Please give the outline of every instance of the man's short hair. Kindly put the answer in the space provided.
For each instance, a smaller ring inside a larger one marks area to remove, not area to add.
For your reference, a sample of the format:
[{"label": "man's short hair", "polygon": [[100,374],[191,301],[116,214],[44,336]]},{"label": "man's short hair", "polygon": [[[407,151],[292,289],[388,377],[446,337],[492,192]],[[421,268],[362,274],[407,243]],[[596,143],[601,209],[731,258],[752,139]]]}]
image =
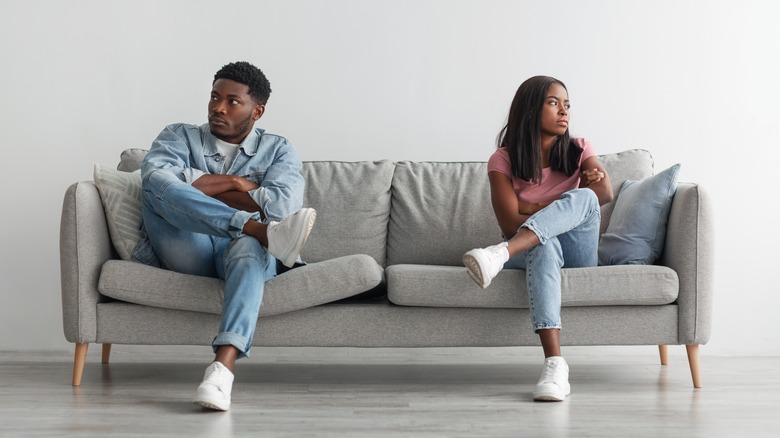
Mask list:
[{"label": "man's short hair", "polygon": [[213,83],[220,79],[228,79],[243,84],[247,85],[249,89],[248,94],[259,104],[266,104],[271,92],[270,83],[262,71],[250,63],[241,61],[228,64],[224,66],[215,74]]}]

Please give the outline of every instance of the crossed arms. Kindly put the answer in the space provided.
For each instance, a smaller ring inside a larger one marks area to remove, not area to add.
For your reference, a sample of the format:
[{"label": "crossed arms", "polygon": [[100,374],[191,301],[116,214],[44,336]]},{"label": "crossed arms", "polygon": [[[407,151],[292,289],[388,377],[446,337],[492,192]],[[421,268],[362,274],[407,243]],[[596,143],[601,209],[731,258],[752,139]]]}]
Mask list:
[{"label": "crossed arms", "polygon": [[261,186],[241,176],[234,175],[212,174],[205,174],[193,181],[192,186],[196,188],[205,194],[219,200],[231,207],[241,210],[251,212],[259,212],[264,219],[264,213],[261,208],[247,192],[257,189]]},{"label": "crossed arms", "polygon": [[[512,237],[523,223],[532,215],[557,199],[552,199],[536,203],[525,203],[518,200],[510,178],[501,172],[492,171],[488,173],[491,189],[491,198],[494,211],[500,227],[504,235],[508,239]],[[612,201],[613,194],[609,177],[607,173],[596,156],[591,156],[582,163],[580,170],[580,181],[579,188],[588,188],[594,191],[598,198],[600,206]]]},{"label": "crossed arms", "polygon": [[199,126],[174,124],[165,128],[153,143],[142,165],[142,178],[156,171],[164,171],[172,177],[190,185],[206,195],[218,200],[235,209],[251,212],[259,212],[263,220],[279,221],[300,209],[303,201],[304,181],[301,172],[302,163],[292,147],[282,136],[262,135],[259,144],[250,144],[250,158],[243,163],[237,171],[238,175],[213,173],[208,172],[202,146],[209,125]]}]

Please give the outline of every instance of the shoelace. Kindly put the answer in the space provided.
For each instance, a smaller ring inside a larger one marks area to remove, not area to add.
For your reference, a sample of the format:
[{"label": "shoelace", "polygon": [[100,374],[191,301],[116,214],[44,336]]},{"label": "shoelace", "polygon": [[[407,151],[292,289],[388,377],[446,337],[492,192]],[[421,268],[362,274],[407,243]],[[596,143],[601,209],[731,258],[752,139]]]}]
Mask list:
[{"label": "shoelace", "polygon": [[299,211],[290,216],[284,220],[277,222],[274,228],[276,228],[280,230],[283,229],[290,229],[292,226],[293,222],[297,219],[297,215],[302,213]]},{"label": "shoelace", "polygon": [[213,384],[217,386],[221,386],[224,381],[225,370],[218,368],[214,368],[216,369],[205,378],[204,382],[207,383]]},{"label": "shoelace", "polygon": [[501,269],[504,265],[502,256],[500,252],[501,248],[497,249],[493,249],[489,250],[489,256],[490,262],[488,270],[491,271],[490,274],[491,276],[495,276]]},{"label": "shoelace", "polygon": [[501,261],[502,257],[500,251],[501,248],[497,249],[499,250],[494,250],[490,251],[491,262],[494,264],[504,265]]},{"label": "shoelace", "polygon": [[273,228],[277,230],[279,230],[286,229],[290,227],[290,221],[285,222],[283,221],[273,221],[272,223],[274,224]]},{"label": "shoelace", "polygon": [[557,379],[562,372],[562,367],[559,363],[555,362],[546,362],[543,370],[542,377],[542,382],[551,382],[555,383]]}]

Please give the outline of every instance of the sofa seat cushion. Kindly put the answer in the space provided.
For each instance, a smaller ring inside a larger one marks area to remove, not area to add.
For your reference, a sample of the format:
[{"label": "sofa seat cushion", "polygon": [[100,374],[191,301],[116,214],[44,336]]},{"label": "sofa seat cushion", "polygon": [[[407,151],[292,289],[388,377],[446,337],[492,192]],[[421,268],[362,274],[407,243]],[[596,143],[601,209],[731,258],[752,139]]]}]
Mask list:
[{"label": "sofa seat cushion", "polygon": [[[289,312],[328,303],[356,295],[378,286],[383,281],[383,270],[371,256],[357,254],[310,264],[292,270],[267,281],[259,315],[267,316]],[[128,261],[110,260],[103,265],[98,287],[101,294],[118,300],[155,307],[218,314],[222,312],[224,282],[219,279],[178,273]]]},{"label": "sofa seat cushion", "polygon": [[[397,305],[439,307],[504,308],[529,308],[525,271],[509,269],[501,271],[486,290],[480,289],[467,274],[466,268],[460,267],[403,264],[390,266],[386,269],[388,296],[389,300]],[[639,305],[660,305],[674,303],[678,294],[678,277],[676,272],[668,267],[639,265],[625,265],[588,268],[569,268],[561,270],[562,284],[562,307],[585,306]]]}]

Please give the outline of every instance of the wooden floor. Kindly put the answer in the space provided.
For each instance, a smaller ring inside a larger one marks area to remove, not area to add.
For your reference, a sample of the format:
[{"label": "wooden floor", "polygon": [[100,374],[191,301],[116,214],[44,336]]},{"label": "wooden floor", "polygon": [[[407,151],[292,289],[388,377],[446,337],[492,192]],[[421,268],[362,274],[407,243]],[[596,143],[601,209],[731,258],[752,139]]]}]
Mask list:
[{"label": "wooden floor", "polygon": [[92,346],[81,387],[71,387],[72,353],[0,353],[0,436],[147,437],[173,436],[368,437],[457,437],[461,436],[606,437],[747,437],[780,436],[780,358],[701,356],[703,389],[693,389],[683,347],[670,347],[669,366],[660,366],[656,347],[613,347],[594,350],[580,347],[564,350],[571,368],[572,397],[562,403],[534,403],[529,395],[541,370],[540,352],[536,348],[382,349],[265,348],[253,350],[253,358],[237,363],[232,408],[226,413],[206,411],[190,403],[211,354],[207,347],[145,347],[114,345],[110,365],[100,365],[100,346]]}]

